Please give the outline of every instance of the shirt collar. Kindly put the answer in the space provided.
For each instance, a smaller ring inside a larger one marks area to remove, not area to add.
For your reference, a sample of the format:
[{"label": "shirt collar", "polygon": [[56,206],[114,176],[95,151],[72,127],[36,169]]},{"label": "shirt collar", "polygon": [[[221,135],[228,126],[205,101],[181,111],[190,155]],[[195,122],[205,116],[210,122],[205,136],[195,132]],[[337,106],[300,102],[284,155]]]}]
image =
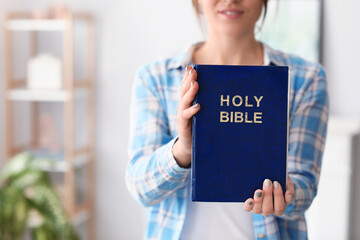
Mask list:
[{"label": "shirt collar", "polygon": [[[202,45],[205,43],[203,42],[199,42],[189,46],[185,52],[175,57],[168,63],[167,68],[168,70],[179,69],[183,69],[188,65],[193,65],[192,58],[194,51]],[[264,61],[265,65],[282,66],[286,65],[286,64],[283,59],[281,52],[277,51],[273,49],[269,46],[267,44],[261,43],[263,45],[264,51]]]},{"label": "shirt collar", "polygon": [[168,65],[168,70],[177,69],[183,69],[188,65],[193,65],[192,57],[195,50],[205,43],[203,42],[197,42],[199,43],[192,44],[186,48],[186,50],[184,53],[177,56],[170,61]]},{"label": "shirt collar", "polygon": [[287,64],[285,61],[285,59],[282,52],[276,50],[272,48],[268,45],[264,43],[260,43],[263,45],[264,50],[264,54],[266,55],[270,62],[270,65],[281,66],[286,66]]}]

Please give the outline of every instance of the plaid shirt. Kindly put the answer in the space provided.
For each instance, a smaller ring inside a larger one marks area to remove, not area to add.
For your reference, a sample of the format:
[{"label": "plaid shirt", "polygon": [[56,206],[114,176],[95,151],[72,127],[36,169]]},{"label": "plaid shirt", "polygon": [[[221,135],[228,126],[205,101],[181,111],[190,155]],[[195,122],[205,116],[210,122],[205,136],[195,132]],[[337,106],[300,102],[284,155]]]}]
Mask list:
[{"label": "plaid shirt", "polygon": [[[192,64],[192,57],[196,44],[186,52],[173,58],[161,60],[142,67],[137,73],[133,89],[130,122],[130,140],[129,151],[130,159],[126,171],[126,181],[129,191],[142,205],[147,207],[148,224],[146,234],[146,239],[179,239],[185,217],[187,206],[190,169],[181,168],[176,162],[172,154],[172,147],[178,135],[176,122],[181,83],[186,65]],[[285,214],[279,217],[272,215],[266,218],[261,215],[253,214],[253,220],[254,232],[257,239],[307,239],[307,231],[304,213],[309,207],[316,194],[325,142],[328,114],[328,99],[325,72],[320,65],[307,62],[300,58],[277,51],[264,44],[265,53],[273,65],[288,65],[292,73],[292,77],[290,93],[290,118],[288,164],[288,173],[295,186],[295,198],[292,204],[288,205]]]}]

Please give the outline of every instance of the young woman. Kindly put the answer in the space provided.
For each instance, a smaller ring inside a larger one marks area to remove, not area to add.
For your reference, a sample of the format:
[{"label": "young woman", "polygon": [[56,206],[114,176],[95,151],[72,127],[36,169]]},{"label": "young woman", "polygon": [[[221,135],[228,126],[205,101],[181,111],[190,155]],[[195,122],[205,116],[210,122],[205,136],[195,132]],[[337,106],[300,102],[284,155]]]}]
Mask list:
[{"label": "young woman", "polygon": [[[325,140],[328,114],[328,101],[325,72],[320,65],[308,62],[298,57],[275,50],[263,43],[256,41],[254,34],[255,24],[260,17],[263,8],[267,9],[267,0],[192,0],[197,14],[203,14],[208,24],[208,35],[205,42],[195,44],[189,48],[187,52],[172,58],[155,62],[143,67],[138,71],[134,87],[131,109],[130,161],[126,173],[126,179],[129,190],[140,203],[147,207],[148,215],[146,239],[308,239],[304,215],[316,194]],[[290,119],[288,165],[289,178],[286,186],[281,186],[278,182],[264,179],[263,189],[259,189],[244,203],[193,203],[189,198],[189,181],[191,165],[191,118],[207,103],[202,103],[192,106],[192,102],[200,86],[196,81],[197,75],[191,64],[251,65],[285,65],[291,67],[292,77],[290,96]]]}]

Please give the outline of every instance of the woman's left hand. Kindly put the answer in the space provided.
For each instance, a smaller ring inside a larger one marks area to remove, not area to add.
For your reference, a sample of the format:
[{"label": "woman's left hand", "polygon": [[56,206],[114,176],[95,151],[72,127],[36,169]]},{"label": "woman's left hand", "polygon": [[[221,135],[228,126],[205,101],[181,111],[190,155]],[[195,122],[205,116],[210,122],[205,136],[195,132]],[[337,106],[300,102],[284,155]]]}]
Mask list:
[{"label": "woman's left hand", "polygon": [[254,198],[250,198],[246,200],[243,206],[244,210],[248,212],[252,211],[257,214],[261,214],[266,217],[270,215],[275,215],[279,216],[283,215],[286,209],[287,205],[291,203],[294,199],[295,193],[294,185],[288,176],[285,197],[285,199],[281,185],[276,181],[272,182],[268,179],[265,180],[263,184],[263,189],[256,190],[254,194]]}]

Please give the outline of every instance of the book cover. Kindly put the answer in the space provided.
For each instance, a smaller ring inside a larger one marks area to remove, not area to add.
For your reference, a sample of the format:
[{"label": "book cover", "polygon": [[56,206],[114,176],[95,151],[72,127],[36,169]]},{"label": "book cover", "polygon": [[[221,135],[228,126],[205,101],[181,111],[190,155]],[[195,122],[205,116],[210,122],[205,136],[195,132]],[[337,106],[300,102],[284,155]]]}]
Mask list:
[{"label": "book cover", "polygon": [[191,201],[220,202],[243,202],[252,197],[257,189],[262,189],[264,179],[277,180],[284,190],[286,186],[287,170],[288,130],[288,107],[290,72],[287,66],[235,66],[213,65],[195,65],[194,68],[197,72],[197,81],[199,85],[199,90],[193,102],[201,104],[201,109],[193,118],[192,154],[191,175]]}]

